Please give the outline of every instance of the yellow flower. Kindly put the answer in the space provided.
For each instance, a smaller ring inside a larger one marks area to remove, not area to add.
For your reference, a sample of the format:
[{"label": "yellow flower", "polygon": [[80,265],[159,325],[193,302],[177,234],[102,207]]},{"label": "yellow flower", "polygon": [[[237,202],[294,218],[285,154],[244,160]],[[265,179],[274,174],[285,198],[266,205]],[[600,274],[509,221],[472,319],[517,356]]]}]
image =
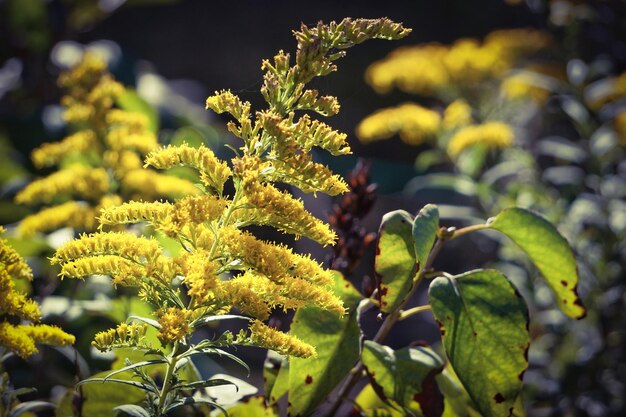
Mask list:
[{"label": "yellow flower", "polygon": [[157,335],[158,338],[163,342],[172,342],[179,341],[185,338],[189,331],[189,320],[192,314],[190,310],[171,307],[160,313],[159,322],[161,326]]},{"label": "yellow flower", "polygon": [[72,154],[81,154],[93,148],[96,143],[96,138],[95,133],[91,130],[81,130],[71,135],[56,143],[45,143],[32,151],[31,158],[34,164],[37,168],[41,168],[54,165],[58,165],[64,158]]},{"label": "yellow flower", "polygon": [[521,99],[530,99],[540,104],[545,104],[550,95],[549,86],[536,75],[524,72],[522,73],[518,73],[505,78],[504,79],[501,84],[500,89],[504,97],[510,100]]},{"label": "yellow flower", "polygon": [[16,202],[26,204],[49,203],[60,195],[67,195],[87,199],[96,199],[109,190],[110,184],[107,172],[101,168],[91,168],[80,165],[71,165],[70,167],[56,172],[44,178],[32,182],[16,195]]},{"label": "yellow flower", "polygon": [[288,248],[284,246],[271,244],[258,239],[248,232],[238,230],[232,226],[220,230],[220,238],[226,249],[232,256],[240,259],[277,283],[283,283],[287,277],[298,277],[319,285],[328,285],[334,281],[329,271],[325,270],[316,262],[309,257],[295,254]]},{"label": "yellow flower", "polygon": [[282,355],[292,356],[306,358],[315,356],[316,352],[314,347],[293,336],[288,335],[275,329],[269,327],[258,320],[254,320],[250,326],[251,333],[250,338],[256,345],[273,350]]},{"label": "yellow flower", "polygon": [[372,141],[391,138],[394,134],[399,134],[402,140],[408,144],[417,145],[422,143],[427,139],[434,136],[439,130],[441,118],[438,113],[415,104],[410,103],[406,103],[396,107],[379,110],[361,121],[357,128],[356,133],[360,140],[366,143]]},{"label": "yellow flower", "polygon": [[266,219],[271,225],[287,232],[294,233],[298,236],[303,235],[324,245],[333,244],[337,235],[330,229],[328,225],[317,218],[307,211],[301,201],[293,198],[289,193],[281,191],[272,185],[261,183],[258,173],[253,172],[243,172],[242,188],[248,204],[268,214]]},{"label": "yellow flower", "polygon": [[121,323],[115,328],[100,332],[95,335],[91,345],[103,352],[109,351],[115,347],[133,347],[141,345],[142,340],[147,332],[147,325],[143,324],[131,323],[132,324]]},{"label": "yellow flower", "polygon": [[159,149],[152,152],[146,157],[145,166],[152,166],[158,169],[165,169],[180,165],[190,166],[198,170],[200,174],[200,180],[206,186],[217,190],[221,194],[224,184],[231,174],[230,170],[226,164],[218,159],[210,149],[202,145],[198,148],[194,148],[184,144],[180,146],[170,146]]},{"label": "yellow flower", "polygon": [[514,134],[512,128],[507,124],[500,122],[487,122],[487,123],[476,125],[471,125],[460,129],[453,135],[448,144],[447,151],[453,157],[457,156],[469,147],[474,145],[479,144],[492,148],[504,148],[512,145],[514,138]]},{"label": "yellow flower", "polygon": [[143,169],[137,169],[127,172],[123,177],[121,183],[121,188],[122,192],[133,197],[140,198],[142,197],[151,200],[163,196],[171,198],[180,198],[189,195],[201,194],[201,190],[191,182],[185,179],[159,173],[151,170]]},{"label": "yellow flower", "polygon": [[[36,303],[24,294],[15,291],[13,279],[22,278],[32,280],[32,271],[21,257],[8,243],[5,239],[0,239],[0,316],[11,316],[37,323],[41,319],[41,314]],[[25,358],[37,352],[36,343],[43,343],[53,345],[64,345],[74,343],[74,337],[53,326],[33,324],[29,325],[13,325],[5,319],[0,324],[0,346],[5,347],[19,356]],[[0,226],[0,233],[4,233],[4,228]]]},{"label": "yellow flower", "polygon": [[470,124],[472,121],[472,109],[466,101],[462,99],[458,99],[449,104],[444,111],[442,124],[445,129],[450,130]]}]

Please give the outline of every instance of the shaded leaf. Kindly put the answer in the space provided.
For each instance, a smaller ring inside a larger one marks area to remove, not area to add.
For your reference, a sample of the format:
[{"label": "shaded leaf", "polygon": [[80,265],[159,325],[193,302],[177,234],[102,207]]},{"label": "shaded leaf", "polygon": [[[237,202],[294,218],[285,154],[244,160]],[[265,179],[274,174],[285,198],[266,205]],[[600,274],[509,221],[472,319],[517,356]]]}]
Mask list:
[{"label": "shaded leaf", "polygon": [[[429,410],[429,413],[424,412],[424,416],[441,416],[443,409],[443,399],[434,382],[434,376],[443,370],[444,362],[433,350],[427,347],[410,347],[395,351],[387,346],[381,345],[373,341],[365,341],[361,359],[375,388],[383,395],[383,400],[391,399],[402,407],[408,407],[412,401],[416,401],[427,406],[422,406],[423,411]],[[429,394],[431,400],[439,402],[439,404],[429,404],[425,395],[420,393]]]},{"label": "shaded leaf", "polygon": [[302,416],[309,415],[327,396],[346,375],[358,360],[359,354],[359,328],[356,318],[356,312],[357,306],[362,297],[349,281],[345,280],[339,272],[334,272],[335,282],[333,289],[334,293],[342,299],[349,313],[341,318],[334,313],[314,307],[300,308],[295,315],[290,332],[295,336],[316,347],[317,356],[309,359],[291,358],[289,369],[289,411],[291,416]]},{"label": "shaded leaf", "polygon": [[401,303],[411,289],[417,268],[412,233],[413,217],[404,210],[398,210],[386,214],[383,218],[379,231],[379,236],[375,261],[375,268],[378,279],[378,293],[381,310],[386,313],[394,311]]},{"label": "shaded leaf", "polygon": [[494,270],[476,270],[454,277],[439,277],[432,281],[429,290],[429,299],[433,313],[439,325],[446,353],[454,370],[470,396],[484,417],[498,417],[511,415],[516,399],[521,391],[523,374],[528,366],[527,353],[530,339],[528,333],[528,314],[526,304],[513,286],[502,274]]},{"label": "shaded leaf", "polygon": [[525,209],[517,208],[511,208],[501,212],[488,223],[490,228],[497,230],[506,235],[523,250],[541,273],[554,293],[557,303],[562,311],[569,316],[575,318],[581,318],[585,316],[585,309],[577,293],[578,276],[576,262],[572,249],[566,240],[552,224],[539,215]]},{"label": "shaded leaf", "polygon": [[[97,417],[111,417],[113,409],[117,406],[132,403],[138,404],[145,399],[145,393],[142,387],[130,386],[119,383],[90,383],[79,386],[77,390],[82,397],[82,403],[80,411],[82,416]],[[55,412],[55,416],[60,417],[74,416],[72,404],[75,399],[76,392],[70,389],[61,401]],[[97,373],[94,377],[101,382],[108,372]],[[131,383],[136,381],[126,381]],[[123,373],[120,378],[124,377]]]},{"label": "shaded leaf", "polygon": [[127,414],[132,417],[151,417],[149,412],[142,407],[137,405],[131,404],[126,404],[114,408],[113,411],[123,412]]},{"label": "shaded leaf", "polygon": [[261,396],[257,396],[248,399],[228,409],[228,413],[230,417],[279,417],[273,407],[265,407],[265,398]]}]

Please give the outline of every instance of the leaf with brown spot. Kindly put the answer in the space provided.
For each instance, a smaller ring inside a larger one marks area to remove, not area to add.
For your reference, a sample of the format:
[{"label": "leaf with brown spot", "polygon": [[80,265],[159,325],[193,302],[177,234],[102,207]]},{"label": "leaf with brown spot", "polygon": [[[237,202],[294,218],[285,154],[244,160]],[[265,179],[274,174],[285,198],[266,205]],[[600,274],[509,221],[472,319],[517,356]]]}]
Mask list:
[{"label": "leaf with brown spot", "polygon": [[556,302],[564,313],[571,317],[579,319],[585,317],[586,311],[577,293],[578,275],[576,261],[572,249],[567,241],[551,223],[541,216],[531,211],[520,208],[511,208],[503,211],[488,222],[489,227],[506,235],[525,252],[543,276],[555,295]]},{"label": "leaf with brown spot", "polygon": [[441,277],[434,279],[429,288],[429,299],[433,314],[446,330],[442,337],[444,349],[452,367],[476,406],[484,417],[495,417],[508,416],[510,408],[514,406],[522,387],[521,377],[528,366],[526,355],[530,340],[527,328],[528,314],[526,305],[513,286],[502,274],[494,270],[476,270],[454,277]]},{"label": "leaf with brown spot", "polygon": [[[391,400],[396,404],[402,407],[409,407],[412,401],[417,400],[422,406],[422,411],[426,417],[439,417],[438,410],[443,410],[443,398],[434,381],[434,376],[443,370],[444,362],[433,350],[427,347],[409,347],[395,351],[388,347],[372,341],[366,341],[363,347],[362,360],[375,390],[383,401]],[[428,400],[433,400],[432,404]]]}]

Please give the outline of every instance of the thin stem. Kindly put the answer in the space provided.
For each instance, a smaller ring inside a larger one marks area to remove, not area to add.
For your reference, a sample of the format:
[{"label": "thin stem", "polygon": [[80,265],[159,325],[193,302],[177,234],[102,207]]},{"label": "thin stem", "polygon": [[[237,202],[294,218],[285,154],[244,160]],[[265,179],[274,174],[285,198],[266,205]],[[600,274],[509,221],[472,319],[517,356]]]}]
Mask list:
[{"label": "thin stem", "polygon": [[402,321],[411,316],[418,313],[431,310],[431,306],[429,305],[421,305],[423,306],[418,306],[401,312],[398,321]]},{"label": "thin stem", "polygon": [[[434,262],[442,247],[446,240],[450,238],[449,234],[444,232],[436,241],[431,250],[427,259],[415,280],[413,287],[398,307],[386,317],[383,323],[375,336],[372,340],[375,342],[381,342],[385,338],[396,322],[400,320],[402,315],[402,310],[412,297],[419,285],[426,271],[431,269]],[[360,359],[350,372],[349,377],[341,387],[338,392],[336,397],[329,411],[328,416],[334,416],[340,407],[343,399],[347,396],[357,383],[365,367]]]},{"label": "thin stem", "polygon": [[487,229],[490,227],[486,224],[478,224],[476,225],[469,226],[456,230],[455,229],[447,240],[452,239],[472,232]]},{"label": "thin stem", "polygon": [[178,349],[178,342],[175,342],[170,356],[168,359],[166,373],[164,379],[163,385],[161,391],[159,395],[159,401],[157,410],[158,416],[163,416],[163,410],[171,385],[175,367],[178,360],[176,353]]}]

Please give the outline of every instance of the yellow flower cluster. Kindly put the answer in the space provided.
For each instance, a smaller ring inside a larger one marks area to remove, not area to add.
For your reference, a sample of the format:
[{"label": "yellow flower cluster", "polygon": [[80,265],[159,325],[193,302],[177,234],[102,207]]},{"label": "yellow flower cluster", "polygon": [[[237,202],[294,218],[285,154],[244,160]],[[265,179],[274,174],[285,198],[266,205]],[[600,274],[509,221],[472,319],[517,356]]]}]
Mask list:
[{"label": "yellow flower cluster", "polygon": [[[311,110],[323,115],[336,114],[339,110],[337,99],[306,88],[306,82],[335,70],[334,61],[344,55],[343,49],[371,38],[394,39],[405,36],[410,31],[387,19],[346,19],[342,22],[294,32],[298,42],[295,64],[291,66],[289,54],[279,52],[272,61],[263,61],[264,79],[262,90],[269,108],[252,113],[251,106],[229,91],[217,92],[206,100],[206,106],[218,113],[228,113],[235,119],[228,124],[228,130],[243,140],[242,152],[232,160],[232,170],[207,147],[171,146],[151,150],[146,157],[144,167],[167,169],[177,166],[194,167],[203,186],[192,190],[179,185],[173,202],[135,201],[104,208],[99,219],[101,226],[114,226],[147,221],[154,229],[180,242],[183,252],[168,255],[152,240],[113,232],[84,235],[59,249],[53,261],[61,265],[61,275],[78,278],[91,274],[108,274],[119,284],[138,287],[142,298],[158,307],[159,338],[164,345],[185,343],[203,317],[224,314],[234,307],[252,318],[266,320],[274,308],[294,309],[313,304],[341,315],[346,312],[341,301],[330,289],[335,277],[310,257],[297,254],[287,247],[263,241],[241,228],[254,225],[268,225],[297,236],[305,236],[324,245],[332,244],[336,237],[330,227],[307,211],[302,202],[276,187],[276,182],[292,185],[306,192],[322,192],[335,195],[348,190],[347,184],[327,167],[313,161],[310,152],[316,146],[336,156],[350,153],[345,135],[306,114],[297,116],[296,111]],[[250,327],[252,344],[276,350],[283,354],[307,357],[314,354],[313,347],[255,320]],[[107,124],[123,123],[130,129],[144,126],[141,120],[116,113],[109,113]],[[120,189],[151,182],[134,170],[128,169]],[[117,332],[110,331],[97,336],[96,345],[102,349],[115,344]],[[126,150],[143,151],[129,135],[124,135]],[[234,195],[225,195],[223,190],[234,188]],[[108,143],[113,146],[118,141],[109,135]],[[181,281],[186,291],[177,287]],[[224,187],[230,181],[233,187]]]},{"label": "yellow flower cluster", "polygon": [[258,320],[254,320],[250,327],[251,334],[250,339],[259,346],[263,346],[273,350],[283,355],[301,357],[306,358],[311,357],[316,355],[315,348],[293,336],[289,336],[264,324]]},{"label": "yellow flower cluster", "polygon": [[[74,343],[74,336],[67,334],[57,327],[43,324],[15,325],[8,321],[7,315],[36,323],[40,321],[41,314],[36,303],[25,295],[15,290],[14,279],[32,279],[32,271],[18,253],[11,247],[5,239],[0,239],[0,315],[3,319],[0,323],[0,345],[21,357],[26,358],[37,352],[36,344],[40,343],[52,345],[65,345]],[[4,233],[4,229],[0,225],[0,233]]]},{"label": "yellow flower cluster", "polygon": [[551,40],[544,32],[528,29],[514,29],[493,32],[481,43],[473,39],[461,39],[449,46],[431,44],[399,48],[384,59],[371,65],[366,72],[366,80],[377,92],[385,93],[396,87],[405,92],[424,95],[437,94],[451,88],[464,88],[485,79],[497,76],[512,68],[519,59],[549,46]]},{"label": "yellow flower cluster", "polygon": [[17,202],[30,205],[53,205],[25,218],[17,232],[25,236],[69,226],[80,230],[93,231],[97,226],[96,218],[101,208],[133,198],[181,197],[197,191],[192,183],[186,180],[142,169],[142,157],[158,147],[156,135],[149,130],[149,123],[146,116],[116,108],[117,101],[127,91],[107,71],[105,63],[94,55],[87,53],[78,65],[60,75],[58,84],[67,91],[61,102],[65,109],[64,117],[75,131],[59,142],[43,144],[32,152],[33,164],[39,168],[57,166],[62,167],[48,176],[34,181],[22,190],[16,197]]},{"label": "yellow flower cluster", "polygon": [[507,124],[500,122],[489,122],[477,125],[471,125],[460,129],[453,135],[448,143],[447,149],[449,156],[456,157],[469,147],[478,144],[491,148],[503,148],[511,146],[514,140],[514,134],[512,128]]},{"label": "yellow flower cluster", "polygon": [[447,106],[444,111],[442,123],[443,128],[447,130],[452,130],[470,124],[472,121],[472,108],[464,99],[457,99]]},{"label": "yellow flower cluster", "polygon": [[121,323],[116,328],[97,333],[92,342],[92,346],[101,351],[105,352],[110,350],[115,347],[135,347],[141,344],[147,331],[147,325],[133,323],[129,324],[125,323]]},{"label": "yellow flower cluster", "polygon": [[360,140],[366,143],[378,140],[390,138],[398,133],[400,137],[404,142],[413,145],[419,145],[429,138],[432,138],[439,130],[441,122],[441,117],[437,112],[412,103],[406,103],[396,107],[379,110],[362,120],[357,127],[356,133]]},{"label": "yellow flower cluster", "polygon": [[172,307],[167,309],[159,314],[159,322],[161,326],[157,335],[160,340],[164,342],[173,342],[183,340],[188,335],[189,329],[189,320],[192,314],[191,310]]}]

